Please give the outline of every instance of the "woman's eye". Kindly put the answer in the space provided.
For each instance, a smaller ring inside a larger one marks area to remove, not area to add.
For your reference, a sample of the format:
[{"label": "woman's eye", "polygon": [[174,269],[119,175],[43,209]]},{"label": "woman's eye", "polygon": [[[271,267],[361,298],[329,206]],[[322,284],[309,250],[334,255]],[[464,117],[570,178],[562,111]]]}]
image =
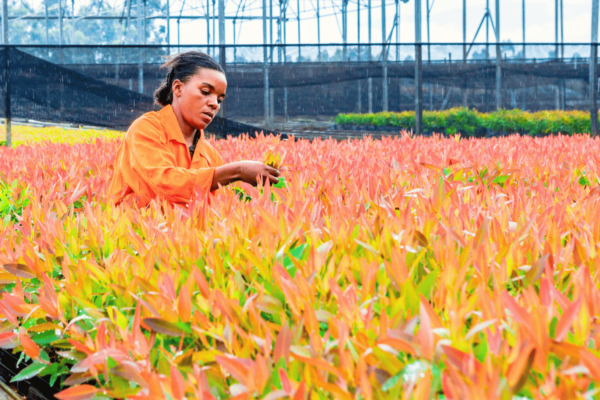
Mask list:
[{"label": "woman's eye", "polygon": [[202,91],[202,94],[206,96],[208,96],[210,93],[207,91]]}]

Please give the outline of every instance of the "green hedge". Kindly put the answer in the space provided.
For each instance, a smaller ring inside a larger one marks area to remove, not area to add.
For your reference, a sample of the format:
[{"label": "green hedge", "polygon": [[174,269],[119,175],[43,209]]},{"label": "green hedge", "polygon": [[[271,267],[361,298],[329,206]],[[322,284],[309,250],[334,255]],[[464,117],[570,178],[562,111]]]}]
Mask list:
[{"label": "green hedge", "polygon": [[[531,113],[519,110],[502,110],[490,113],[481,113],[474,109],[461,107],[442,111],[423,111],[423,123],[425,131],[453,134],[458,133],[466,135],[472,135],[484,133],[488,131],[530,134],[547,134],[558,133],[569,134],[590,132],[590,121],[589,112],[577,111],[542,111]],[[403,129],[414,129],[415,123],[415,111],[406,111],[402,112],[383,112],[371,114],[337,114],[336,123],[342,125],[362,125],[391,126]]]}]

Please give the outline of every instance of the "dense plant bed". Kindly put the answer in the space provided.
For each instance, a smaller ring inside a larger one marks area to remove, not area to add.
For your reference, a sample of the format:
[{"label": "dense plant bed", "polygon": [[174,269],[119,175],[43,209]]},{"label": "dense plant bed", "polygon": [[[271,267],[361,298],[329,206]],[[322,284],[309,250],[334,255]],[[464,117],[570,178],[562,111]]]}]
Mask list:
[{"label": "dense plant bed", "polygon": [[403,136],[396,138],[352,140],[279,141],[273,138],[233,139],[212,142],[226,161],[249,159],[286,163],[285,184],[278,188],[239,185],[219,190],[209,205],[196,199],[185,209],[156,203],[144,209],[112,205],[106,196],[118,141],[67,145],[48,143],[0,150],[0,180],[17,184],[4,185],[4,217],[0,218],[0,345],[28,365],[30,378],[37,374],[60,386],[59,400],[120,398],[145,399],[286,399],[295,400],[364,399],[593,399],[600,387],[600,226],[599,200],[600,141],[586,136],[532,138],[514,136],[492,140]]},{"label": "dense plant bed", "polygon": [[[431,132],[452,134],[459,133],[463,135],[483,137],[490,133],[518,133],[532,135],[590,133],[590,121],[589,112],[577,111],[543,111],[532,113],[519,110],[502,110],[490,113],[481,113],[476,110],[461,107],[442,111],[423,111],[423,129],[427,132]],[[335,123],[341,125],[354,125],[386,127],[393,127],[410,130],[415,128],[415,111],[405,111],[403,112],[383,112],[371,114],[338,114]]]}]

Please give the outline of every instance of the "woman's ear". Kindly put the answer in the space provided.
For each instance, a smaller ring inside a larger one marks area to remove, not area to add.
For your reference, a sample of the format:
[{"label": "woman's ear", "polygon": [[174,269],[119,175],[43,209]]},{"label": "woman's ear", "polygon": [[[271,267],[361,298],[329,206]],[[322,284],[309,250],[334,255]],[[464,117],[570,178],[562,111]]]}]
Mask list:
[{"label": "woman's ear", "polygon": [[181,81],[177,79],[178,80],[174,80],[172,86],[172,92],[174,96],[180,97],[181,95],[182,87],[183,85]]}]

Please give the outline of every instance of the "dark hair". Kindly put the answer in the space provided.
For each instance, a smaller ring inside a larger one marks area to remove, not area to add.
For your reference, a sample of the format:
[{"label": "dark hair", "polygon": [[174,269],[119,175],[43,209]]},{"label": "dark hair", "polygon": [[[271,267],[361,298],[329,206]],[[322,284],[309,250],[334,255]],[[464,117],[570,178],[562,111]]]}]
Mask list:
[{"label": "dark hair", "polygon": [[185,83],[202,68],[209,69],[218,71],[224,73],[223,68],[212,58],[207,54],[197,51],[191,51],[178,54],[160,67],[163,69],[167,69],[168,71],[166,78],[156,90],[154,96],[155,103],[162,106],[172,104],[173,99],[172,86],[175,79]]}]

